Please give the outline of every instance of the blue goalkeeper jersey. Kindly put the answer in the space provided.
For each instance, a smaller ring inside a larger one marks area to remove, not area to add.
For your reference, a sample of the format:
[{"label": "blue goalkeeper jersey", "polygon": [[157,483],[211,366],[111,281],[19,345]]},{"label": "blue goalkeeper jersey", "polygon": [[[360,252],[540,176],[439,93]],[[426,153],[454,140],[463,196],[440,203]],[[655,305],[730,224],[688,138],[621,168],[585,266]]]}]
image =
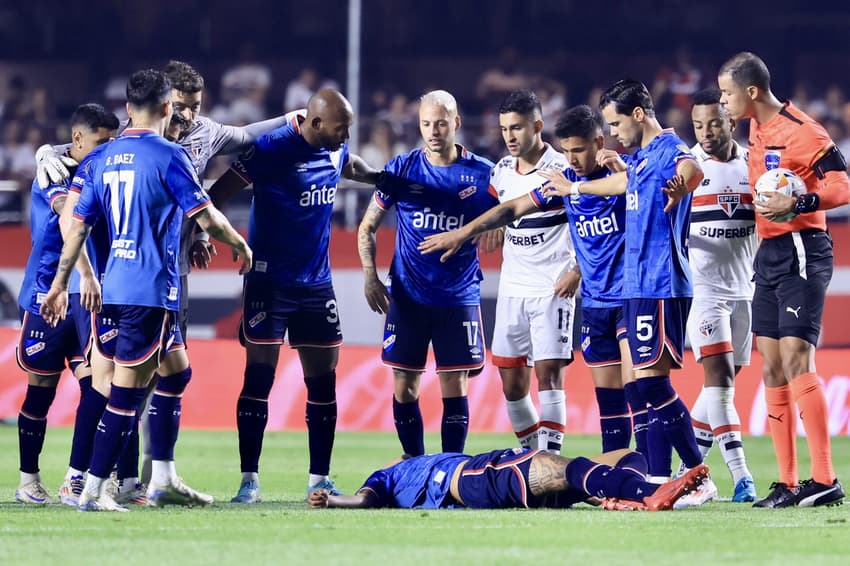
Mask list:
[{"label": "blue goalkeeper jersey", "polygon": [[89,180],[84,186],[74,216],[90,226],[102,220],[108,228],[111,244],[103,278],[103,304],[146,306],[177,311],[179,304],[179,244],[182,213],[190,217],[210,205],[209,197],[201,186],[185,150],[150,130],[142,129],[126,129],[119,137],[104,147],[92,161]]},{"label": "blue goalkeeper jersey", "polygon": [[232,168],[254,186],[248,241],[254,253],[254,268],[245,277],[251,279],[264,278],[282,286],[303,287],[331,283],[329,248],[332,215],[335,197],[343,170],[349,159],[349,150],[345,143],[336,151],[311,146],[301,135],[298,120],[293,121],[258,138]]},{"label": "blue goalkeeper jersey", "polygon": [[498,197],[490,188],[489,181],[493,163],[461,148],[457,161],[447,166],[435,166],[428,161],[424,150],[420,148],[394,158],[385,166],[386,178],[374,195],[377,204],[386,211],[395,204],[398,218],[395,250],[391,268],[391,294],[404,293],[418,303],[436,306],[479,305],[481,275],[476,246],[468,241],[445,263],[440,262],[440,253],[422,254],[417,248],[426,236],[457,229],[499,203]]},{"label": "blue goalkeeper jersey", "polygon": [[626,248],[623,285],[623,298],[676,298],[693,296],[687,246],[690,225],[691,195],[687,195],[668,214],[663,211],[669,197],[661,190],[666,187],[666,183],[676,175],[679,163],[685,159],[693,159],[688,146],[670,129],[665,129],[645,147],[638,149],[627,161],[628,180],[626,198]]},{"label": "blue goalkeeper jersey", "polygon": [[[606,197],[584,194],[563,199],[559,197],[544,198],[539,188],[531,193],[532,200],[542,209],[556,208],[563,205],[568,216],[571,235],[582,277],[581,282],[582,305],[586,307],[605,308],[620,305],[622,300],[625,239],[625,195]],[[570,167],[563,172],[570,181],[588,181],[609,176],[612,172],[606,168],[602,168],[588,176],[578,176]]]},{"label": "blue goalkeeper jersey", "polygon": [[49,290],[57,269],[63,245],[63,240],[59,226],[59,215],[53,209],[56,199],[66,196],[68,191],[67,184],[51,184],[45,189],[41,189],[37,181],[33,181],[31,189],[30,218],[31,242],[31,251],[26,265],[24,277],[17,302],[21,308],[35,314],[39,314],[39,307],[44,297]]}]

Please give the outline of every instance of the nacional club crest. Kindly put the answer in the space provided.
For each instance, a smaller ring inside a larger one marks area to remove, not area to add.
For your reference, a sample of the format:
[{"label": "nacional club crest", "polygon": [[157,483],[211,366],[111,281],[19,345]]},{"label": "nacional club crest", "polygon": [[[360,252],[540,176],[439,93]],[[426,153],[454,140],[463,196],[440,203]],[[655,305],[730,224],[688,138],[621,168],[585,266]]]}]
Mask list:
[{"label": "nacional club crest", "polygon": [[723,209],[727,216],[731,218],[736,209],[741,203],[740,194],[731,193],[733,194],[717,194],[717,204]]}]

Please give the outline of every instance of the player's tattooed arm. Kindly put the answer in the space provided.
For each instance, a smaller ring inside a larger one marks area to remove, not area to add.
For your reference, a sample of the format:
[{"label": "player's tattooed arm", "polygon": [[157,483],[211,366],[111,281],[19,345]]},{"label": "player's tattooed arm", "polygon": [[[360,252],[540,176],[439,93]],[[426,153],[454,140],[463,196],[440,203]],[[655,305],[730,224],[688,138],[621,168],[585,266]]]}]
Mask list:
[{"label": "player's tattooed arm", "polygon": [[535,203],[528,195],[523,195],[514,199],[502,203],[479,216],[459,229],[428,236],[419,244],[418,249],[424,254],[445,250],[440,259],[443,263],[456,253],[467,240],[484,232],[505,226],[516,219],[537,210]]},{"label": "player's tattooed arm", "polygon": [[559,456],[545,452],[539,452],[532,457],[529,469],[529,488],[531,493],[538,496],[565,490],[569,486],[566,476],[566,460]]},{"label": "player's tattooed arm", "polygon": [[70,276],[82,248],[92,227],[84,223],[76,222],[74,227],[66,237],[57,267],[57,271],[50,288],[40,307],[40,312],[47,323],[54,327],[60,321],[65,319],[68,302],[68,296],[67,289]]},{"label": "player's tattooed arm", "polygon": [[192,217],[202,229],[206,231],[214,238],[230,246],[234,253],[234,261],[237,257],[243,260],[238,274],[244,274],[251,270],[253,259],[253,252],[244,239],[232,226],[227,219],[214,205],[210,205],[196,213]]},{"label": "player's tattooed arm", "polygon": [[377,186],[379,183],[382,172],[383,171],[372,167],[359,156],[355,154],[351,154],[347,163],[343,170],[343,176],[348,179]]},{"label": "player's tattooed arm", "polygon": [[373,197],[358,228],[358,251],[364,275],[364,293],[369,306],[375,313],[384,314],[388,311],[390,297],[385,285],[378,278],[375,260],[376,254],[376,232],[386,214],[385,210],[379,206]]}]

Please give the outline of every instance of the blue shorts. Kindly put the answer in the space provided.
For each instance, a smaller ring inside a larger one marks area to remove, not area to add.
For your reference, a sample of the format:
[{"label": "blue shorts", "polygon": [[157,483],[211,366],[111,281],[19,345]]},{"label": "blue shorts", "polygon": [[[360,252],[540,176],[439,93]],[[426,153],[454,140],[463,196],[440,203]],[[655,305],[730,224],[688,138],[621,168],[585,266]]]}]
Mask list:
[{"label": "blue shorts", "polygon": [[458,491],[464,506],[471,508],[486,509],[519,508],[534,506],[536,498],[531,495],[528,485],[528,477],[531,460],[539,450],[515,449],[498,450],[472,457],[464,466],[459,478]]},{"label": "blue shorts", "polygon": [[40,316],[27,311],[22,311],[21,316],[22,326],[17,351],[17,359],[19,367],[26,372],[44,376],[59,374],[65,369],[66,359],[69,367],[73,372],[78,365],[85,362],[77,338],[73,314],[69,313],[65,320],[60,321],[56,327],[52,327]]},{"label": "blue shorts", "polygon": [[601,367],[620,364],[621,360],[619,341],[626,337],[626,328],[622,306],[614,307],[582,307],[581,338],[581,347],[584,360],[588,367]]},{"label": "blue shorts", "polygon": [[246,279],[243,294],[243,313],[240,333],[244,339],[253,344],[282,344],[287,333],[290,346],[334,347],[342,343],[341,327],[334,290],[331,284],[309,287],[281,287],[263,279]]},{"label": "blue shorts", "polygon": [[421,371],[425,369],[429,343],[433,344],[437,371],[453,371],[470,370],[474,374],[480,372],[485,363],[485,343],[479,306],[437,306],[423,305],[406,298],[398,298],[393,296],[386,319],[383,341],[382,360],[389,367],[404,370]]},{"label": "blue shorts", "polygon": [[655,365],[660,359],[665,348],[670,352],[674,368],[681,368],[685,341],[686,326],[692,298],[671,298],[667,299],[624,299],[624,313],[627,329],[629,345],[634,369],[643,369]]},{"label": "blue shorts", "polygon": [[94,313],[87,310],[81,305],[80,298],[80,294],[71,294],[69,297],[69,305],[74,322],[81,351],[87,361],[89,357],[91,345],[91,332]]},{"label": "blue shorts", "polygon": [[133,367],[144,363],[155,355],[158,365],[167,352],[184,348],[184,342],[178,326],[176,312],[154,307],[129,305],[104,305],[101,311],[93,319],[93,331],[96,345],[100,354],[122,366]]}]

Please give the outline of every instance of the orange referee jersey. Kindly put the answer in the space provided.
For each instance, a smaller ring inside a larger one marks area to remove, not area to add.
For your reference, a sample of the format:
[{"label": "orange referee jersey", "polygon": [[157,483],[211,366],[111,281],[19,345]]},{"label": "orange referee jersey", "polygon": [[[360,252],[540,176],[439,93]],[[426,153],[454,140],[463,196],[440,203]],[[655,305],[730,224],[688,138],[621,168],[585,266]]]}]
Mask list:
[{"label": "orange referee jersey", "polygon": [[[750,119],[749,152],[748,166],[750,183],[752,188],[763,173],[767,171],[765,156],[767,152],[778,153],[780,158],[779,167],[791,170],[802,178],[809,192],[815,192],[823,188],[823,180],[818,179],[811,167],[834,143],[823,126],[800,110],[789,101],[785,101],[779,113],[764,124],[758,124],[755,119]],[[812,213],[800,215],[790,222],[772,222],[757,214],[756,218],[758,235],[762,238],[773,238],[783,234],[812,228],[826,230],[826,215],[822,209]]]}]

